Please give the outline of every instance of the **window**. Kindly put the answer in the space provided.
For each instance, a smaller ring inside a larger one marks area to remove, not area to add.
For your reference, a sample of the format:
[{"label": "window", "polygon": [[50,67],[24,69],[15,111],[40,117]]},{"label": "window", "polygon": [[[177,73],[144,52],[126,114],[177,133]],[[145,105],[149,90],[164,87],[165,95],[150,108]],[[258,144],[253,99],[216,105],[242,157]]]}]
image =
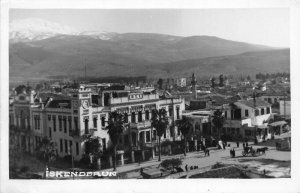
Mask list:
[{"label": "window", "polygon": [[59,131],[62,131],[62,116],[60,116],[58,117],[59,121]]},{"label": "window", "polygon": [[227,111],[225,111],[225,119],[227,119]]},{"label": "window", "polygon": [[89,133],[88,128],[88,124],[89,120],[87,118],[84,120],[85,130],[85,134],[88,134]]},{"label": "window", "polygon": [[176,108],[176,111],[177,119],[180,119],[179,109],[180,110],[179,106],[178,105]]},{"label": "window", "polygon": [[65,140],[65,153],[68,153],[68,142],[69,141]]},{"label": "window", "polygon": [[64,140],[60,139],[60,152],[63,152],[63,141]]},{"label": "window", "polygon": [[270,107],[267,107],[267,114],[270,114]]},{"label": "window", "polygon": [[256,109],[255,112],[255,116],[259,116],[259,110]]},{"label": "window", "polygon": [[53,131],[56,132],[56,116],[54,115],[52,116],[53,122]]},{"label": "window", "polygon": [[132,112],[131,117],[131,122],[134,123],[136,122],[135,113],[136,112]]},{"label": "window", "polygon": [[96,115],[93,119],[93,127],[96,128],[97,128],[97,119]]},{"label": "window", "polygon": [[76,155],[79,155],[79,145],[77,141],[76,144]]},{"label": "window", "polygon": [[128,114],[126,113],[124,113],[124,122],[127,123],[128,123]]},{"label": "window", "polygon": [[72,154],[73,150],[72,146],[73,144],[71,140],[69,142],[70,150],[70,154]]},{"label": "window", "polygon": [[102,127],[105,127],[105,117],[101,117],[101,123]]},{"label": "window", "polygon": [[261,115],[264,115],[264,108],[262,108],[261,111]]},{"label": "window", "polygon": [[157,136],[156,130],[153,130],[153,139],[156,140],[156,136]]},{"label": "window", "polygon": [[164,132],[164,138],[166,138],[166,129]]},{"label": "window", "polygon": [[171,107],[169,107],[168,111],[169,109],[169,116],[172,116],[173,114],[173,108]]},{"label": "window", "polygon": [[78,131],[78,117],[74,117],[74,123],[75,131]]},{"label": "window", "polygon": [[146,110],[145,113],[145,120],[149,120],[150,118],[149,110]]},{"label": "window", "polygon": [[249,115],[248,109],[246,109],[245,112],[245,117],[248,117]]},{"label": "window", "polygon": [[142,122],[142,112],[140,110],[138,113],[138,122]]},{"label": "window", "polygon": [[51,126],[50,128],[49,126],[49,137],[52,138]]},{"label": "window", "polygon": [[146,142],[150,142],[151,140],[150,131],[146,131]]},{"label": "window", "polygon": [[67,118],[65,117],[63,117],[64,127],[64,133],[67,133]]},{"label": "window", "polygon": [[[30,116],[29,118],[28,116],[27,121],[28,130],[30,130]],[[13,116],[12,118],[12,123],[13,121]]]},{"label": "window", "polygon": [[70,115],[68,118],[69,130],[69,135],[72,131],[72,117]]}]

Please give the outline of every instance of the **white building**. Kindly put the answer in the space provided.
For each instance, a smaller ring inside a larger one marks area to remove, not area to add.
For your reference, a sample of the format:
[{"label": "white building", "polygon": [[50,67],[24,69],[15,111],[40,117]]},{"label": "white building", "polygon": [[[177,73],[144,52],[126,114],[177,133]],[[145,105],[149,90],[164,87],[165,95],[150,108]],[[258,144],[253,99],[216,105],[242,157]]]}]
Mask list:
[{"label": "white building", "polygon": [[285,100],[280,100],[279,103],[279,109],[280,115],[287,117],[290,117],[291,115],[291,100],[289,99]]},{"label": "white building", "polygon": [[268,103],[259,99],[255,100],[251,99],[249,100],[241,100],[233,103],[233,105],[229,105],[224,108],[224,115],[226,120],[224,126],[222,133],[225,135],[228,135],[234,138],[245,138],[254,139],[257,134],[261,136],[265,135],[266,138],[271,138],[271,131],[268,127],[268,122],[272,116],[272,112],[271,105]]},{"label": "white building", "polygon": [[[181,136],[176,127],[173,132],[174,121],[181,118],[183,109],[185,110],[184,99],[178,98],[160,98],[158,94],[154,91],[132,90],[117,90],[109,89],[101,91],[101,93],[93,93],[91,88],[87,88],[82,86],[78,89],[71,90],[69,96],[63,95],[55,95],[50,93],[36,94],[33,93],[29,95],[23,94],[16,97],[15,102],[10,105],[10,120],[12,139],[17,140],[21,147],[25,147],[27,151],[32,153],[43,137],[47,136],[55,142],[58,156],[63,157],[72,154],[76,160],[80,160],[85,153],[85,140],[86,136],[95,136],[100,137],[102,147],[104,152],[111,147],[111,142],[106,129],[109,113],[115,111],[124,114],[126,128],[123,137],[121,138],[119,147],[126,151],[140,150],[143,147],[151,147],[152,140],[157,150],[157,138],[155,128],[151,128],[151,122],[152,110],[164,108],[168,114],[170,125],[163,136],[161,141],[168,140],[180,140]],[[123,154],[120,162],[124,165]]]},{"label": "white building", "polygon": [[179,87],[185,87],[186,85],[186,78],[179,78],[177,79],[176,80],[176,85]]}]

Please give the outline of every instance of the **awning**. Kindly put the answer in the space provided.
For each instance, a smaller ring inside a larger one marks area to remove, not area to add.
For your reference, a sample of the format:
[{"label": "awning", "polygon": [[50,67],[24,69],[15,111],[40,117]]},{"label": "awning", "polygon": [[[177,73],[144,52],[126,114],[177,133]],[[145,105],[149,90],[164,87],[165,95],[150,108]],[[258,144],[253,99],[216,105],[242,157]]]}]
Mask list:
[{"label": "awning", "polygon": [[288,123],[285,121],[278,121],[276,122],[270,123],[269,126],[276,127],[276,126],[280,126]]}]

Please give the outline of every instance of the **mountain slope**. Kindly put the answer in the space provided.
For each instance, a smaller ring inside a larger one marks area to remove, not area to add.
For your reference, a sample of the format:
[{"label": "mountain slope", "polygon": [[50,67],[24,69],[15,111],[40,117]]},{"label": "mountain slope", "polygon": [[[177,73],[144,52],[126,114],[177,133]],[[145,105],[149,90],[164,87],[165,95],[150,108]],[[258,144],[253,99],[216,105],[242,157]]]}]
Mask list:
[{"label": "mountain slope", "polygon": [[161,64],[152,67],[161,69],[161,76],[189,76],[193,73],[199,76],[214,75],[219,75],[220,73],[227,74],[242,74],[253,75],[260,72],[263,73],[288,72],[290,71],[290,49],[282,49],[280,50],[275,50],[255,52],[247,52],[242,54],[226,56],[204,58],[202,59],[187,60],[169,63]]}]

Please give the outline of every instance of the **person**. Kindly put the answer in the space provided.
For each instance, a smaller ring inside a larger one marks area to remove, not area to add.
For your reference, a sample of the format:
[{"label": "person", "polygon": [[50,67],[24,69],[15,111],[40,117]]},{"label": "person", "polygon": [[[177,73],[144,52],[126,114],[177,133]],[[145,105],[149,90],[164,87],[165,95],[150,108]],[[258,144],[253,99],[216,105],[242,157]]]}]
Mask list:
[{"label": "person", "polygon": [[243,149],[245,149],[245,143],[243,141]]},{"label": "person", "polygon": [[236,142],[237,148],[239,148],[239,141]]},{"label": "person", "polygon": [[233,159],[235,156],[235,151],[233,147],[232,151]]},{"label": "person", "polygon": [[188,171],[188,167],[187,163],[185,167],[186,171]]},{"label": "person", "polygon": [[246,140],[246,147],[248,147],[248,142]]},{"label": "person", "polygon": [[223,149],[226,149],[226,143],[223,143]]},{"label": "person", "polygon": [[141,175],[143,172],[143,168],[141,168],[140,171]]}]

